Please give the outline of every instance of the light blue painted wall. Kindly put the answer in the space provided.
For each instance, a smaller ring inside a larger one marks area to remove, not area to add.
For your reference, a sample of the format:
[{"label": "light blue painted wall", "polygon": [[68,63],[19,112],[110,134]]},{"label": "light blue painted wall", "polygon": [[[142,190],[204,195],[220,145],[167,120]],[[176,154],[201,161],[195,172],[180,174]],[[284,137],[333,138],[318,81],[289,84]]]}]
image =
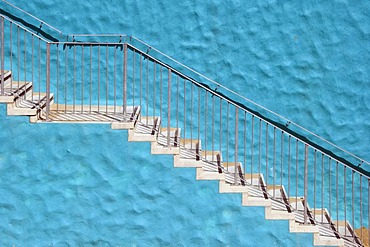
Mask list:
[{"label": "light blue painted wall", "polygon": [[[304,4],[267,1],[262,3],[237,1],[176,2],[144,1],[44,1],[40,0],[30,1],[19,0],[15,4],[68,33],[125,33],[139,37],[182,62],[266,107],[284,115],[342,147],[368,160],[370,144],[369,94],[370,64],[370,4],[365,1],[313,1]],[[217,183],[195,181],[194,171],[173,169],[170,157],[153,160],[147,144],[126,143],[126,133],[112,131],[106,126],[69,126],[29,125],[24,117],[5,117],[5,108],[1,105],[1,141],[11,139],[11,145],[3,146],[0,161],[0,196],[0,214],[4,220],[0,221],[0,231],[5,237],[5,245],[62,245],[173,246],[213,245],[248,246],[311,246],[312,236],[288,234],[287,222],[271,222],[263,220],[263,210],[256,208],[241,208],[239,196],[217,194]]]}]

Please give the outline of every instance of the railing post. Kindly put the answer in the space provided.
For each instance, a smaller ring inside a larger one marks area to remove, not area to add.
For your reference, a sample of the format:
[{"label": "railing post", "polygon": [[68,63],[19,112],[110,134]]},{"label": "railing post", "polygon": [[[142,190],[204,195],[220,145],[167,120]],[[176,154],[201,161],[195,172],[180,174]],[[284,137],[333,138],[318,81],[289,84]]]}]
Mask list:
[{"label": "railing post", "polygon": [[167,124],[167,143],[168,149],[170,146],[170,122],[171,100],[171,70],[169,67],[168,72],[168,103]]},{"label": "railing post", "polygon": [[234,173],[234,185],[239,185],[238,178],[237,162],[238,160],[238,109],[236,106],[235,111],[235,144],[235,156]]},{"label": "railing post", "polygon": [[47,43],[46,46],[47,46],[46,49],[46,121],[49,121],[50,103],[50,43]]},{"label": "railing post", "polygon": [[0,95],[4,95],[4,17],[2,17],[1,20],[1,38],[1,82]]},{"label": "railing post", "polygon": [[308,146],[306,143],[305,148],[305,152],[304,169],[304,224],[307,224],[307,212],[308,212],[307,208],[308,202],[307,203],[308,191]]},{"label": "railing post", "polygon": [[127,43],[125,43],[124,46],[124,74],[123,91],[123,121],[127,120],[126,119],[127,105]]}]

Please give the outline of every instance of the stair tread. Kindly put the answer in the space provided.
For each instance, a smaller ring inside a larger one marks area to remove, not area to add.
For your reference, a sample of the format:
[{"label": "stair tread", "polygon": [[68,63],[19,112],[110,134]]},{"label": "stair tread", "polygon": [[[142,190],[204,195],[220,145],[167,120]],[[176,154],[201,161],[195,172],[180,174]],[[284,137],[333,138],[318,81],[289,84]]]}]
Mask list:
[{"label": "stair tread", "polygon": [[161,117],[153,116],[142,116],[140,120],[136,126],[135,127],[135,135],[140,134],[151,135],[155,135],[158,133],[161,119],[159,118]]},{"label": "stair tread", "polygon": [[[46,105],[46,100],[47,94],[42,92],[40,93],[37,92],[32,95],[27,95],[27,98],[25,99],[21,97],[20,96],[19,101],[16,102],[15,107],[16,108],[24,108],[35,109],[41,106],[41,108],[45,107]],[[53,99],[54,96],[51,92],[50,97],[50,99]]]},{"label": "stair tread", "polygon": [[20,81],[22,82],[14,82],[14,84],[12,84],[8,82],[6,84],[4,87],[4,94],[2,95],[0,95],[0,97],[4,97],[9,98],[3,103],[12,103],[15,99],[17,97],[24,95],[24,93],[30,91],[31,88],[32,90],[32,83],[30,82],[26,82]]}]

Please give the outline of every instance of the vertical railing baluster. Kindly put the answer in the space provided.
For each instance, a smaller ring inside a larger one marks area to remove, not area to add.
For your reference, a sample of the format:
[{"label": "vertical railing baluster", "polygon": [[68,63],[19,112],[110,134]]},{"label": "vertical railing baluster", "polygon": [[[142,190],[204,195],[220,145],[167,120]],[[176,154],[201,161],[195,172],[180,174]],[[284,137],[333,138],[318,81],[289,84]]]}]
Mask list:
[{"label": "vertical railing baluster", "polygon": [[274,134],[273,139],[273,198],[275,198],[276,192],[275,193],[276,189],[276,127],[274,127],[273,136]]},{"label": "vertical railing baluster", "polygon": [[307,207],[308,195],[308,146],[306,143],[305,148],[305,152],[304,169],[304,224],[307,224],[307,215],[308,211]]},{"label": "vertical railing baluster", "polygon": [[[343,236],[347,236],[347,207],[346,203],[347,203],[346,187],[347,183],[346,178],[346,171],[347,167],[345,165],[344,168],[344,175],[343,179],[344,183],[343,182],[344,190],[344,199],[343,197],[344,201],[343,203],[344,207],[344,214],[345,230],[345,235]],[[338,218],[337,220],[339,220]]]},{"label": "vertical railing baluster", "polygon": [[90,84],[89,101],[89,112],[91,115],[92,107],[92,45],[90,45],[90,63],[89,68],[90,66],[89,74]]},{"label": "vertical railing baluster", "polygon": [[[324,190],[325,192],[324,187],[324,173],[325,175],[324,168],[324,155],[322,152],[322,158],[321,162],[322,166],[322,170],[321,175],[322,175],[321,182],[322,180],[321,189],[322,187],[321,194],[321,203],[322,201],[321,210],[325,209],[324,208]],[[322,210],[321,215],[321,224],[323,221],[323,216],[324,218],[323,212]]]},{"label": "vertical railing baluster", "polygon": [[154,69],[153,74],[154,72],[153,79],[153,96],[154,94],[153,101],[153,115],[155,118],[156,114],[156,63],[157,62],[153,61],[153,71]]},{"label": "vertical railing baluster", "polygon": [[[133,71],[132,82],[133,80],[132,87],[132,104],[133,110],[134,112],[135,102],[135,85],[136,83],[135,78],[136,74],[135,69],[136,64],[135,60],[136,58],[136,54],[135,50],[132,50],[133,57],[132,58],[133,62],[132,63]],[[161,69],[161,73],[160,71],[161,75],[160,75],[161,77],[161,84],[162,82],[162,66]],[[162,116],[161,114],[161,118],[162,120]],[[162,84],[161,85],[162,87]],[[162,88],[161,89],[162,91]],[[161,99],[162,101],[162,98]]]},{"label": "vertical railing baluster", "polygon": [[[355,172],[356,171],[352,170],[352,179],[351,177],[352,183],[352,195],[351,193],[352,199],[352,210],[351,208],[352,216],[352,226],[354,230],[355,228],[355,216],[354,212],[355,208],[354,203],[354,178]],[[355,242],[355,238],[356,236],[354,233],[353,236],[352,242]]]},{"label": "vertical railing baluster", "polygon": [[284,149],[284,131],[282,131],[281,134],[281,153],[280,168],[280,185],[283,185],[283,165]]},{"label": "vertical railing baluster", "polygon": [[[106,84],[106,113],[108,116],[108,108],[109,92],[109,76],[108,78],[109,70],[109,64],[108,59],[109,51],[109,47],[110,46],[106,45],[106,58],[105,62],[106,66],[105,65],[106,69],[105,67],[106,76],[105,80]],[[126,64],[127,66],[127,62],[126,60]]]},{"label": "vertical railing baluster", "polygon": [[24,66],[23,64],[24,68],[24,82],[28,81],[27,80],[27,37],[26,33],[27,34],[26,30],[24,30],[24,60],[23,58]]},{"label": "vertical railing baluster", "polygon": [[234,185],[239,185],[238,176],[237,161],[238,163],[238,121],[239,123],[238,114],[238,109],[239,108],[235,107],[235,156],[234,173]]},{"label": "vertical railing baluster", "polygon": [[368,187],[367,186],[368,194],[368,202],[367,200],[368,208],[368,223],[367,221],[368,225],[368,237],[367,235],[368,239],[368,247],[370,244],[370,181],[367,177]]},{"label": "vertical railing baluster", "polygon": [[295,166],[296,170],[296,175],[295,182],[296,180],[295,189],[296,187],[295,194],[295,200],[296,208],[298,208],[298,184],[299,186],[298,179],[298,171],[299,155],[299,144],[298,146],[299,142],[297,138],[296,140],[296,168]]},{"label": "vertical railing baluster", "polygon": [[50,43],[46,43],[46,121],[50,121],[49,117],[50,109]]},{"label": "vertical railing baluster", "polygon": [[190,141],[191,139],[190,146],[191,151],[193,148],[193,140],[192,142],[193,138],[193,102],[194,98],[193,93],[193,85],[195,85],[191,82],[191,92],[190,109]]},{"label": "vertical railing baluster", "polygon": [[219,113],[220,123],[220,132],[219,130],[220,135],[219,144],[220,148],[220,152],[222,152],[223,143],[222,142],[222,138],[223,134],[222,129],[222,98],[220,98],[220,109]]},{"label": "vertical railing baluster", "polygon": [[4,54],[5,50],[4,45],[5,47],[4,40],[4,17],[1,17],[1,22],[0,26],[1,30],[1,63],[1,90],[0,95],[4,95]]},{"label": "vertical railing baluster", "polygon": [[169,149],[170,145],[170,129],[171,121],[170,123],[171,117],[170,119],[171,115],[171,70],[169,67],[168,72],[168,101],[167,118],[167,146]]},{"label": "vertical railing baluster", "polygon": [[290,186],[291,182],[290,184],[291,166],[291,135],[289,135],[288,138],[288,190],[287,194],[288,192],[288,196],[289,198],[291,194],[290,193]]},{"label": "vertical railing baluster", "polygon": [[84,109],[84,45],[82,45],[81,48],[81,113],[83,113]]},{"label": "vertical railing baluster", "polygon": [[176,90],[177,88],[176,95],[176,129],[180,128],[179,127],[179,92],[180,94],[179,87],[179,76],[177,73],[176,82],[176,87],[177,85]]},{"label": "vertical railing baluster", "polygon": [[[98,61],[98,91],[97,89],[98,93],[98,100],[97,98],[98,102],[98,114],[100,111],[100,45],[98,45],[98,56],[97,61],[98,59],[97,63]],[[123,62],[123,66],[125,67],[125,62]],[[124,82],[123,83],[124,85]],[[123,103],[124,105],[124,102]]]},{"label": "vertical railing baluster", "polygon": [[76,45],[74,45],[73,48],[74,48],[73,63],[73,113],[75,113],[76,99],[76,76],[77,78],[76,71]]},{"label": "vertical railing baluster", "polygon": [[[12,27],[13,23],[11,21],[9,24],[9,34],[10,32],[9,36],[10,46],[9,52],[10,62],[10,72],[11,70],[13,74],[13,53],[12,49],[13,45],[11,44],[13,44],[12,37]],[[13,75],[12,76],[13,78]]]},{"label": "vertical railing baluster", "polygon": [[[141,110],[141,112],[143,112],[142,109],[143,111],[142,106],[142,78],[143,80],[142,76],[143,78],[142,73],[142,54],[140,53],[139,52],[140,56],[140,91],[139,89],[140,93],[139,92],[140,96],[140,105],[139,103]],[[141,119],[142,113],[141,115],[140,113],[140,121]]]},{"label": "vertical railing baluster", "polygon": [[332,205],[331,207],[332,199],[332,193],[331,178],[331,159],[329,156],[328,166],[329,164],[329,214],[332,215]]},{"label": "vertical railing baluster", "polygon": [[267,122],[266,123],[266,130],[265,139],[266,151],[265,149],[266,153],[266,179],[265,183],[266,181],[266,186],[268,186],[268,173],[269,175],[268,168],[268,162],[269,164],[268,159],[268,126],[269,126]]},{"label": "vertical railing baluster", "polygon": [[[262,152],[261,148],[262,142],[262,121],[263,120],[259,119],[259,134],[258,151],[258,172],[259,176],[262,176],[261,171],[261,160]],[[258,187],[261,188],[261,185],[259,181],[258,183]]]},{"label": "vertical railing baluster", "polygon": [[123,84],[123,121],[126,121],[127,105],[127,43],[125,43],[124,46],[124,67]]},{"label": "vertical railing baluster", "polygon": [[[226,126],[226,160],[229,161],[230,161],[229,156],[229,121],[230,117],[229,110],[230,104],[231,103],[227,102],[227,109]],[[227,171],[229,171],[229,165],[227,168]]]},{"label": "vertical railing baluster", "polygon": [[[247,139],[246,132],[247,127],[245,126],[247,125],[246,122],[246,111],[244,111],[244,128],[243,132],[244,130],[243,143],[243,161],[244,171],[243,175],[244,173],[244,179],[245,177],[247,164],[246,161],[246,143]],[[252,168],[253,168],[251,164],[251,170],[252,172]]]},{"label": "vertical railing baluster", "polygon": [[[363,206],[362,191],[362,175],[360,175],[359,183],[360,185],[360,229],[362,228],[363,224]],[[363,231],[361,230],[360,238],[363,239]]]},{"label": "vertical railing baluster", "polygon": [[186,137],[186,121],[187,123],[186,112],[187,107],[186,104],[186,81],[184,77],[184,115],[183,119],[184,123],[183,122],[184,126],[183,135],[184,140]]},{"label": "vertical railing baluster", "polygon": [[[211,120],[212,124],[212,132],[211,130],[212,136],[212,164],[214,164],[214,116],[215,102],[214,98],[216,97],[213,97],[214,95],[211,96],[212,102],[212,116]],[[220,167],[217,168],[220,169]]]},{"label": "vertical railing baluster", "polygon": [[[149,58],[146,58],[146,125],[148,125],[149,119]],[[154,119],[152,120],[154,121]],[[154,122],[152,123],[154,124]]]},{"label": "vertical railing baluster", "polygon": [[339,179],[338,168],[339,165],[337,161],[336,164],[336,214],[337,224],[336,226],[338,231],[339,227],[339,209],[338,200],[339,194],[338,183]]},{"label": "vertical railing baluster", "polygon": [[56,94],[56,110],[59,114],[59,93],[60,95],[59,91],[60,75],[60,68],[59,51],[59,44],[57,44],[56,47],[57,52],[56,55],[57,71],[57,77]]},{"label": "vertical railing baluster", "polygon": [[162,76],[163,70],[163,66],[160,66],[160,116],[161,120],[163,119],[162,114],[162,99],[163,83],[163,74]]},{"label": "vertical railing baluster", "polygon": [[[41,41],[39,37],[38,42],[38,102],[40,102],[41,96],[41,90],[42,92],[41,87]],[[23,97],[26,97],[26,93],[25,96]]]},{"label": "vertical railing baluster", "polygon": [[207,158],[207,150],[208,152],[207,145],[207,129],[208,107],[208,94],[206,90],[205,91],[205,111],[204,120],[205,118],[204,125],[205,132],[204,137],[205,135],[204,141],[205,139],[204,143],[204,147],[206,152],[205,155],[206,160]]},{"label": "vertical railing baluster", "polygon": [[[66,114],[67,110],[67,104],[68,88],[68,44],[65,48],[65,53],[64,51],[65,59],[65,66],[64,85],[65,83],[64,88],[64,111]],[[30,91],[35,91],[33,90],[32,90]]]},{"label": "vertical railing baluster", "polygon": [[17,89],[21,88],[20,87],[20,72],[21,68],[20,63],[20,56],[21,58],[20,51],[20,28],[17,24],[17,67],[18,65],[17,70],[18,77],[17,80]]},{"label": "vertical railing baluster", "polygon": [[[116,114],[116,106],[117,92],[116,88],[117,90],[116,81],[117,75],[116,70],[117,72],[116,65],[116,58],[117,48],[118,48],[115,44],[114,49],[114,56],[113,61],[114,59],[113,68],[113,85],[114,89],[113,87],[114,93],[114,108],[113,110],[115,116]],[[133,110],[134,109],[134,105],[132,105]]]},{"label": "vertical railing baluster", "polygon": [[[314,207],[312,208],[316,209],[316,181],[317,171],[316,173],[317,169],[317,151],[315,148],[314,153],[314,194],[313,192],[314,198]],[[313,218],[316,219],[316,212],[314,209],[313,214]]]},{"label": "vertical railing baluster", "polygon": [[[251,185],[253,185],[253,174],[252,176],[253,172],[254,158],[254,115],[252,115],[251,126],[251,176],[250,181],[251,179]],[[259,171],[260,173],[260,168]]]},{"label": "vertical railing baluster", "polygon": [[[197,135],[198,145],[200,144],[200,127],[201,129],[200,122],[200,99],[201,101],[200,96],[200,87],[198,87],[198,131]],[[196,159],[199,160],[201,159],[201,151],[199,150],[196,155]]]},{"label": "vertical railing baluster", "polygon": [[[34,36],[32,33],[32,43],[31,41],[32,45],[31,56],[32,56],[31,63],[31,82],[34,83]],[[31,90],[31,101],[33,101],[34,97],[34,90]],[[11,82],[11,88],[12,86],[12,80]]]}]

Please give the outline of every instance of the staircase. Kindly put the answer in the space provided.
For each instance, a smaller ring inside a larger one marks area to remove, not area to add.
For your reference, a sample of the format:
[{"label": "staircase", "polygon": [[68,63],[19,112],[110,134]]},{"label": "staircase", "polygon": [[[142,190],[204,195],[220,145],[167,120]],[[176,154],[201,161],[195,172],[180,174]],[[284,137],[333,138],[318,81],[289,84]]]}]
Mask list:
[{"label": "staircase", "polygon": [[[30,123],[110,123],[112,129],[127,129],[129,142],[151,142],[151,154],[173,155],[175,168],[189,167],[196,168],[196,180],[219,180],[219,193],[242,193],[242,206],[259,206],[265,208],[265,218],[269,220],[288,220],[290,233],[313,233],[315,246],[369,246],[369,177],[367,172],[336,156],[292,131],[261,115],[203,83],[199,82],[149,53],[152,48],[136,39],[120,42],[104,42],[76,41],[76,36],[68,36],[65,42],[49,41],[5,16],[1,16],[1,49],[2,59],[0,73],[0,103],[7,103],[7,115],[30,116]],[[24,36],[17,35],[20,29]]]}]

